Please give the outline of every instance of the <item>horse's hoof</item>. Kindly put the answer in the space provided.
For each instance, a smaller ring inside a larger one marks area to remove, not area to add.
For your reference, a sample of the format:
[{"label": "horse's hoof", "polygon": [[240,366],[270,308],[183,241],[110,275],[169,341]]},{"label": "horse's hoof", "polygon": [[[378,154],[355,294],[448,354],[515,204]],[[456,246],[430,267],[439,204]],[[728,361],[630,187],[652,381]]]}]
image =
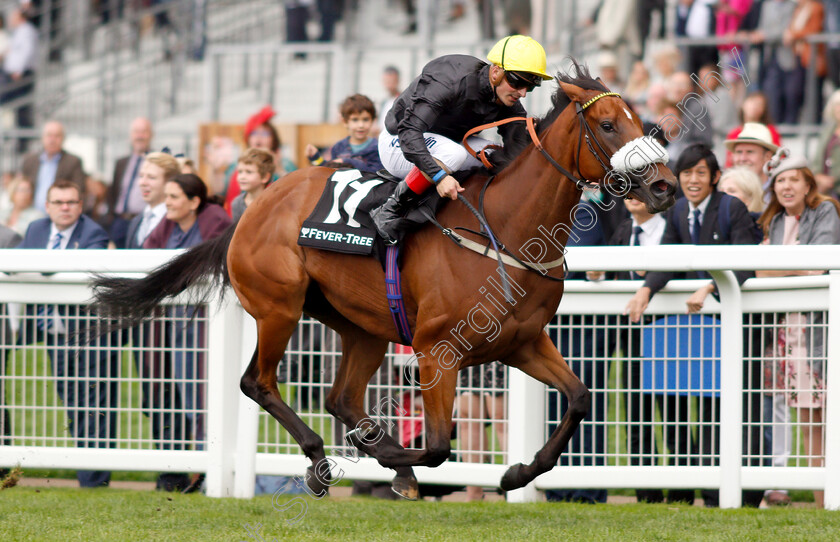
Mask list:
[{"label": "horse's hoof", "polygon": [[517,463],[517,464],[510,466],[501,479],[500,486],[503,491],[509,491],[521,488],[528,482],[523,483],[522,477],[523,479],[522,469],[526,466],[521,463]]},{"label": "horse's hoof", "polygon": [[315,467],[311,466],[307,468],[307,474],[305,478],[308,487],[315,496],[320,498],[328,494],[329,483],[331,479],[330,471],[326,471],[326,480],[321,479],[316,473]]},{"label": "horse's hoof", "polygon": [[404,499],[414,501],[419,498],[419,486],[416,478],[412,477],[404,477],[396,476],[392,482],[392,491]]}]

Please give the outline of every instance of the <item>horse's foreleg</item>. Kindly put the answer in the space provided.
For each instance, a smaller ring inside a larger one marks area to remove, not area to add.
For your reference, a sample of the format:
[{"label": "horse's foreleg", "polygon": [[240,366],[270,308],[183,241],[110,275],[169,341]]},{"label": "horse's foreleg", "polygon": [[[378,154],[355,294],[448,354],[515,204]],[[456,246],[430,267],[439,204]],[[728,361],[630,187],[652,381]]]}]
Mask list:
[{"label": "horse's foreleg", "polygon": [[258,321],[258,344],[251,361],[240,381],[240,387],[243,393],[257,403],[277,420],[292,436],[312,463],[306,477],[307,485],[318,496],[324,495],[331,483],[329,469],[324,467],[326,457],[322,438],[304,423],[294,411],[283,401],[278,389],[276,375],[278,365],[284,353],[289,339],[295,328],[298,318],[291,316],[287,318],[262,319]]},{"label": "horse's foreleg", "polygon": [[381,465],[393,468],[403,466],[418,465],[432,467],[438,466],[448,459],[451,449],[452,416],[457,376],[457,367],[443,368],[436,359],[418,353],[420,371],[420,380],[418,384],[421,389],[424,407],[426,450],[384,451],[378,458]]},{"label": "horse's foreleg", "polygon": [[[326,409],[350,429],[346,436],[347,440],[361,451],[378,459],[384,453],[391,451],[402,452],[406,451],[392,437],[369,417],[365,411],[364,404],[365,391],[370,380],[382,363],[387,347],[388,342],[369,335],[358,329],[352,329],[347,333],[342,333],[343,357],[332,389],[326,400]],[[419,492],[418,483],[411,467],[406,466],[395,468],[397,474],[392,483],[392,489],[402,497],[413,500],[418,498]]]},{"label": "horse's foreleg", "polygon": [[569,407],[563,415],[559,425],[552,433],[548,441],[537,453],[532,463],[528,465],[518,464],[511,466],[501,479],[501,488],[506,491],[523,487],[540,475],[552,469],[582,420],[590,410],[590,392],[572,371],[547,334],[543,332],[534,342],[524,346],[502,361],[510,366],[518,368],[530,376],[561,391],[568,399]]}]

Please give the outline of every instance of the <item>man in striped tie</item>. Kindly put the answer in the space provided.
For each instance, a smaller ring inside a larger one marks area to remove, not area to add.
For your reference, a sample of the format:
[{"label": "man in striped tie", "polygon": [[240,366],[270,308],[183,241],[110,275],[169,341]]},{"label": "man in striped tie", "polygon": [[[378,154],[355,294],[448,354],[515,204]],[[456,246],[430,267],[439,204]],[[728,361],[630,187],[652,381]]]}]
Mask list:
[{"label": "man in striped tie", "polygon": [[[118,406],[118,372],[119,352],[117,344],[111,349],[102,349],[98,339],[83,349],[74,350],[68,340],[76,330],[83,313],[80,306],[46,305],[27,305],[17,341],[18,345],[45,344],[50,357],[58,395],[67,409],[70,430],[75,436],[80,447],[115,447],[116,425],[116,412],[110,405]],[[48,189],[46,208],[48,217],[31,223],[19,248],[57,250],[90,249],[106,249],[109,239],[105,231],[91,219],[82,214],[83,202],[79,187],[70,181],[58,180]],[[110,471],[78,471],[77,476],[82,487],[94,487],[109,484]]]},{"label": "man in striped tie", "polygon": [[130,135],[131,153],[117,160],[115,165],[113,179],[106,196],[110,219],[110,235],[117,248],[124,248],[127,242],[126,237],[129,222],[143,211],[145,204],[139,184],[141,167],[145,156],[149,151],[153,132],[151,123],[147,118],[139,117],[133,120],[130,127]]}]

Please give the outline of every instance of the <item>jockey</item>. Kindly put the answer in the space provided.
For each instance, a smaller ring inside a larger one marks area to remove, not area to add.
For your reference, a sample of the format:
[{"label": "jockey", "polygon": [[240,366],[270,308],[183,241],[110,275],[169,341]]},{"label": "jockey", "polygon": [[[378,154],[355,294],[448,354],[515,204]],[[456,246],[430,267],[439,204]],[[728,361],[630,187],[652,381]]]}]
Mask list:
[{"label": "jockey", "polygon": [[[446,55],[431,61],[424,67],[421,74],[397,99],[385,119],[386,130],[380,134],[378,144],[381,161],[388,172],[402,180],[384,204],[370,213],[385,244],[396,244],[397,235],[396,222],[414,208],[426,190],[434,184],[440,196],[454,199],[464,190],[450,173],[482,165],[460,143],[463,137],[471,128],[511,117],[525,117],[527,112],[518,101],[543,81],[553,78],[546,73],[546,58],[544,48],[532,38],[515,34],[500,40],[487,55],[488,64],[477,58],[465,55]],[[505,144],[528,138],[524,123],[514,122],[497,128]],[[469,145],[477,151],[492,143],[471,135]]]}]

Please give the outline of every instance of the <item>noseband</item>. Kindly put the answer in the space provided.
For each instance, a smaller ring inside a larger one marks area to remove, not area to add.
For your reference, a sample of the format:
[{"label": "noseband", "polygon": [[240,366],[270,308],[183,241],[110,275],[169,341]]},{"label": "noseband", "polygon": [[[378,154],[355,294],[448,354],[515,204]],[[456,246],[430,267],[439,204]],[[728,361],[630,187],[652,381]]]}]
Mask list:
[{"label": "noseband", "polygon": [[[668,159],[667,151],[657,142],[650,137],[637,138],[627,143],[612,156],[604,148],[585,119],[584,111],[601,98],[609,96],[622,97],[616,92],[603,92],[583,104],[575,101],[576,113],[579,123],[579,138],[576,156],[578,176],[574,175],[555,160],[544,148],[535,129],[535,117],[513,117],[476,127],[468,131],[463,138],[462,143],[469,153],[481,161],[489,169],[493,168],[486,153],[486,149],[500,149],[498,145],[490,145],[478,151],[473,150],[466,141],[470,136],[483,130],[516,121],[525,121],[527,130],[534,145],[552,166],[564,176],[574,182],[577,188],[582,191],[588,187],[593,188],[597,187],[599,183],[593,183],[582,179],[583,175],[580,171],[580,157],[584,139],[590,152],[597,160],[605,172],[604,178],[617,177],[630,184],[630,188],[638,184],[628,174],[628,167],[621,167],[621,163],[616,157],[627,157],[632,149],[642,142],[652,147],[657,155],[657,159],[647,163],[667,163]],[[610,166],[602,159],[602,155],[608,159]]]}]

